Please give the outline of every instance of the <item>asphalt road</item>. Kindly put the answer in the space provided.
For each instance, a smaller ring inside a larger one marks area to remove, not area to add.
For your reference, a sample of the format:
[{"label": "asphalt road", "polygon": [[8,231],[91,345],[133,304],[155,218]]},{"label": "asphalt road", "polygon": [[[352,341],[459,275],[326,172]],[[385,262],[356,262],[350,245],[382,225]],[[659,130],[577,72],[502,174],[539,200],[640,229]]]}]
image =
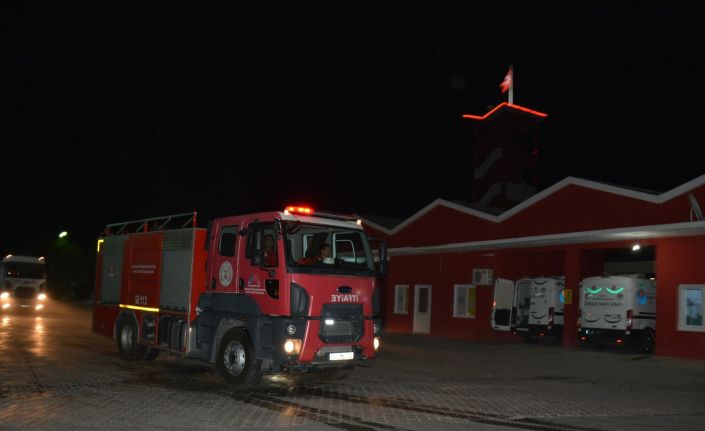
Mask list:
[{"label": "asphalt road", "polygon": [[479,343],[422,336],[385,334],[382,357],[352,372],[346,379],[322,382],[311,377],[269,377],[260,388],[245,393],[235,391],[215,378],[206,364],[163,355],[152,363],[131,363],[120,360],[113,340],[90,334],[90,308],[85,305],[53,304],[47,314],[0,315],[0,429],[248,429],[339,430],[358,431],[381,430],[494,430],[527,429],[539,430],[646,429],[705,429],[705,362],[645,356],[630,352],[565,349],[555,344]]}]

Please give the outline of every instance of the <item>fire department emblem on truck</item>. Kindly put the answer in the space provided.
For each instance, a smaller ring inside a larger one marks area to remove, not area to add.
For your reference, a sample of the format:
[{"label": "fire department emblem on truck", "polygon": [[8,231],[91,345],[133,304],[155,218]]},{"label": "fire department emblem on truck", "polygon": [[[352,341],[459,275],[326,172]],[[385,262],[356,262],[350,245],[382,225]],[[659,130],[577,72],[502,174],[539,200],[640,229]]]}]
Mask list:
[{"label": "fire department emblem on truck", "polygon": [[246,286],[245,292],[251,294],[264,294],[265,292],[264,286],[262,287],[258,278],[255,274],[251,274],[248,279],[247,284],[247,288]]},{"label": "fire department emblem on truck", "polygon": [[227,287],[231,284],[233,276],[233,269],[231,263],[226,261],[221,264],[219,272],[219,279],[223,287]]}]

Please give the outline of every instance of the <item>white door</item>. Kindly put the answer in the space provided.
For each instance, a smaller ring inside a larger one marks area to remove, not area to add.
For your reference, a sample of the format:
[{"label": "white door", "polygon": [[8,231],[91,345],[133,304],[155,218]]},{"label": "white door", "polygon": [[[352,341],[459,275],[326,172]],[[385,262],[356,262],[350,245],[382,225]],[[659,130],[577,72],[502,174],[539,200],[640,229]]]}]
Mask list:
[{"label": "white door", "polygon": [[413,333],[430,333],[431,313],[431,285],[415,285],[414,313],[413,326]]},{"label": "white door", "polygon": [[494,298],[491,316],[491,327],[497,330],[509,331],[514,320],[513,311],[516,304],[514,302],[516,297],[515,290],[515,285],[513,281],[499,278],[495,280],[494,293]]},{"label": "white door", "polygon": [[516,323],[516,327],[517,331],[528,331],[530,319],[530,315],[533,310],[532,283],[532,279],[527,278],[518,280],[515,284],[516,298],[515,302],[516,308],[516,317],[514,320]]}]

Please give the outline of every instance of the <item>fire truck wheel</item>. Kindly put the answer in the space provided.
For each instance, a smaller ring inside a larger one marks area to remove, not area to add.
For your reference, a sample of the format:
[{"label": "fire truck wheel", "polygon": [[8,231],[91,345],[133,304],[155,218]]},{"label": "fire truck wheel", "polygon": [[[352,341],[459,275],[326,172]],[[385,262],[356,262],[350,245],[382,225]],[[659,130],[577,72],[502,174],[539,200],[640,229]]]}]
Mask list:
[{"label": "fire truck wheel", "polygon": [[240,329],[232,329],[225,335],[221,341],[219,351],[216,360],[216,373],[227,382],[239,389],[244,389],[257,385],[261,377],[260,364],[256,359],[254,350],[247,334]]},{"label": "fire truck wheel", "polygon": [[648,354],[652,353],[654,348],[655,338],[653,331],[651,329],[647,329],[643,331],[643,332],[640,338],[640,344],[643,352]]},{"label": "fire truck wheel", "polygon": [[127,318],[121,320],[117,329],[117,346],[121,357],[126,360],[141,360],[147,355],[146,347],[138,344],[138,333],[136,323],[131,319]]}]

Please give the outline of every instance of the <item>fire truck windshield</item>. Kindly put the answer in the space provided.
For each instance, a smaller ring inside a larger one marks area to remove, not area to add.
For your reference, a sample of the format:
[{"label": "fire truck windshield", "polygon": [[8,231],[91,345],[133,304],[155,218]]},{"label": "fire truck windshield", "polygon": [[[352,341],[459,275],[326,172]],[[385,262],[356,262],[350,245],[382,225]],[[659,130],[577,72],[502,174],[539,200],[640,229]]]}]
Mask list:
[{"label": "fire truck windshield", "polygon": [[345,275],[374,275],[374,266],[371,252],[367,237],[364,231],[334,226],[315,225],[296,222],[285,222],[284,227],[284,234],[288,265],[297,272],[327,273]]}]

